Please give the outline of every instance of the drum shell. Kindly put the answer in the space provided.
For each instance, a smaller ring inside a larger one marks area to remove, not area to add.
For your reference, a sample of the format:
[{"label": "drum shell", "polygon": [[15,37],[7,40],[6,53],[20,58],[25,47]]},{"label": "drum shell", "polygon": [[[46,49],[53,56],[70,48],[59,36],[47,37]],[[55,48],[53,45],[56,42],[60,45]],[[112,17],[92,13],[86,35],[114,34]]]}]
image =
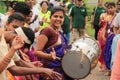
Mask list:
[{"label": "drum shell", "polygon": [[101,51],[98,43],[94,38],[90,37],[82,36],[84,37],[82,37],[74,42],[72,45],[71,52],[73,50],[78,51],[82,50],[83,53],[89,58],[91,65],[91,69],[95,68],[98,62],[98,58],[100,54]]}]

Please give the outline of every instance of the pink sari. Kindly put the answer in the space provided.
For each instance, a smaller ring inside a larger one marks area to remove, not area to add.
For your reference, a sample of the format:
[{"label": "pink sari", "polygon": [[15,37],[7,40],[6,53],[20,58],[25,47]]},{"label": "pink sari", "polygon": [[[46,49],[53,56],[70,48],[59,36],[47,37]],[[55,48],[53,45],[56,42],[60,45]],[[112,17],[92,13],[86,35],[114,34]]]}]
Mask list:
[{"label": "pink sari", "polygon": [[105,42],[102,37],[103,31],[105,29],[107,22],[104,20],[101,21],[101,26],[99,27],[101,27],[98,33],[99,37],[98,35],[98,41],[101,49],[101,53],[98,59],[101,64],[105,64],[104,59],[104,54]]},{"label": "pink sari", "polygon": [[115,55],[114,62],[112,69],[111,77],[110,80],[120,80],[120,38],[117,43],[116,42],[117,46]]}]

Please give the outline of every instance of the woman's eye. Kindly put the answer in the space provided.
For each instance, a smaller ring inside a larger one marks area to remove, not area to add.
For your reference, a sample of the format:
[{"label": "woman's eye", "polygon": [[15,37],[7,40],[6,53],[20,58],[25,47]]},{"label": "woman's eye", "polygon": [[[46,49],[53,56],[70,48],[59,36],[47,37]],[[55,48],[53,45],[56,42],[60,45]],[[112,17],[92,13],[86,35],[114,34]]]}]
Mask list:
[{"label": "woman's eye", "polygon": [[60,16],[60,18],[63,18],[63,16]]},{"label": "woman's eye", "polygon": [[18,28],[20,26],[13,25],[14,28]]},{"label": "woman's eye", "polygon": [[55,15],[54,17],[56,18],[59,17]]}]

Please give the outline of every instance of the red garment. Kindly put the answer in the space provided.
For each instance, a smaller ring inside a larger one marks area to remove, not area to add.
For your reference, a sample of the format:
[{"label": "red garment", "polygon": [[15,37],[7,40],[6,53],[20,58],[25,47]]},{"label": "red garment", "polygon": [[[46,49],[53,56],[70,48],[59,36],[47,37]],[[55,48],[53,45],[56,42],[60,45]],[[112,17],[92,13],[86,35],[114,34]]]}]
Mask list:
[{"label": "red garment", "polygon": [[105,65],[104,58],[104,54],[105,42],[102,37],[102,35],[103,31],[106,26],[106,24],[107,24],[105,20],[101,21],[101,27],[98,33],[98,39],[101,50],[101,53],[98,59],[101,64]]},{"label": "red garment", "polygon": [[115,55],[114,62],[112,69],[111,77],[110,80],[120,80],[120,38],[117,43],[115,44],[117,44],[116,51]]},{"label": "red garment", "polygon": [[47,36],[48,40],[48,41],[45,46],[44,49],[46,49],[56,43],[58,39],[58,35],[59,34],[55,33],[56,32],[51,29],[52,28],[47,27],[41,31],[40,34],[43,34]]}]

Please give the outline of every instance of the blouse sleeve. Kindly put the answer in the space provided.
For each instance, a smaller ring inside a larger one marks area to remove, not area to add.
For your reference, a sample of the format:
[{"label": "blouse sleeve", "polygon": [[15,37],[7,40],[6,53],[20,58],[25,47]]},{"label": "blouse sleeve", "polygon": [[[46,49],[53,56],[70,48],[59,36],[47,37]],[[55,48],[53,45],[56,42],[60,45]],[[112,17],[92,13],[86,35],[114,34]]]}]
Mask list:
[{"label": "blouse sleeve", "polygon": [[49,28],[47,28],[43,29],[40,33],[41,34],[43,34],[49,38],[50,36],[51,38],[51,32]]}]

